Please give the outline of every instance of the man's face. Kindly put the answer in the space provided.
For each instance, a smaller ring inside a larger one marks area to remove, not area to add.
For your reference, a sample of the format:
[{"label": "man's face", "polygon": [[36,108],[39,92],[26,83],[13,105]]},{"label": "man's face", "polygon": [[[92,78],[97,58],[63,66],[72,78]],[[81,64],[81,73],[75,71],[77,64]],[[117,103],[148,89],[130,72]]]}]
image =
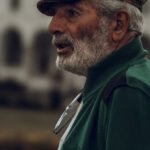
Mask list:
[{"label": "man's face", "polygon": [[88,68],[95,64],[100,60],[101,60],[105,52],[100,51],[107,45],[106,39],[107,35],[106,27],[105,29],[104,27],[104,23],[100,19],[97,14],[95,9],[93,8],[89,2],[83,2],[83,1],[73,5],[68,4],[55,7],[54,8],[52,15],[52,19],[49,26],[49,32],[52,33],[53,37],[53,44],[56,46],[57,50],[57,56],[56,63],[58,68],[64,69],[77,74],[85,75],[87,72]]}]

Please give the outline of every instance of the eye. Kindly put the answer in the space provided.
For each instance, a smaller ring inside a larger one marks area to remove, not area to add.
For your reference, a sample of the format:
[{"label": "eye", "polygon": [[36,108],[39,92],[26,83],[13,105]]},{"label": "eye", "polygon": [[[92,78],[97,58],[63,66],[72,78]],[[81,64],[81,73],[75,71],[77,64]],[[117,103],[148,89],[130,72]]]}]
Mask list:
[{"label": "eye", "polygon": [[78,11],[74,9],[68,9],[67,12],[67,16],[70,18],[78,17],[80,15],[79,11]]}]

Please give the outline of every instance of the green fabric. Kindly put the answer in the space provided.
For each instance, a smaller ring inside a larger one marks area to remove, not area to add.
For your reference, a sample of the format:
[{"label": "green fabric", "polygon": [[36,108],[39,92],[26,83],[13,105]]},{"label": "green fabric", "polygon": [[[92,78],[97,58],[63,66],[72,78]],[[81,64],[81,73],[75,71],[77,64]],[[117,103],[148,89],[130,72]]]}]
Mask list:
[{"label": "green fabric", "polygon": [[[83,106],[64,142],[63,146],[61,150],[150,150],[150,76],[150,64],[149,60],[145,57],[147,53],[143,48],[139,38],[136,38],[130,43],[114,53],[101,62],[89,69],[88,74],[83,93]],[[119,86],[114,88],[110,94],[109,99],[107,104],[102,98],[102,93],[104,89],[109,82],[115,75],[124,70],[126,70],[124,74],[126,81],[125,85]]]}]

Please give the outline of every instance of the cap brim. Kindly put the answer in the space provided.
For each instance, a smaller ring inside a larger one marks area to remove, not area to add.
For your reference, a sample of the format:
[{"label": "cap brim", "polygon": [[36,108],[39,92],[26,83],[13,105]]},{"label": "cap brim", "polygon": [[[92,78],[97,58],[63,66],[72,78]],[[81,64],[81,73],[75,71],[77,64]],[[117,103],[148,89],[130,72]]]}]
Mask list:
[{"label": "cap brim", "polygon": [[67,4],[72,3],[79,0],[42,0],[37,3],[37,7],[40,12],[49,16],[50,14],[50,12],[53,6],[60,4],[65,4],[69,3]]},{"label": "cap brim", "polygon": [[49,15],[48,11],[50,11],[52,7],[53,6],[57,4],[58,3],[60,2],[54,0],[52,1],[40,1],[37,3],[37,7],[40,12],[44,14]]}]

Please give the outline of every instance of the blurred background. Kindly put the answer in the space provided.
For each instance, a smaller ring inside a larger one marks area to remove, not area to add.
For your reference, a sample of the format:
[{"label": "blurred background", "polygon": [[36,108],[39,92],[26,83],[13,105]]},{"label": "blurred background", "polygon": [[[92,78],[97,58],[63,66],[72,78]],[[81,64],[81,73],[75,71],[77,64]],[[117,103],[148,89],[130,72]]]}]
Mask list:
[{"label": "blurred background", "polygon": [[[58,141],[61,135],[54,135],[52,131],[55,124],[61,113],[65,107],[82,88],[85,81],[84,77],[77,76],[67,72],[58,71],[55,66],[55,58],[56,56],[54,48],[51,43],[51,38],[47,31],[47,27],[50,21],[50,18],[41,14],[36,8],[36,4],[38,0],[0,0],[0,73],[0,150],[56,150],[57,148]],[[150,30],[149,26],[150,22],[150,0],[144,8],[144,15],[145,21],[144,28],[143,41],[144,47],[150,50]]]}]

